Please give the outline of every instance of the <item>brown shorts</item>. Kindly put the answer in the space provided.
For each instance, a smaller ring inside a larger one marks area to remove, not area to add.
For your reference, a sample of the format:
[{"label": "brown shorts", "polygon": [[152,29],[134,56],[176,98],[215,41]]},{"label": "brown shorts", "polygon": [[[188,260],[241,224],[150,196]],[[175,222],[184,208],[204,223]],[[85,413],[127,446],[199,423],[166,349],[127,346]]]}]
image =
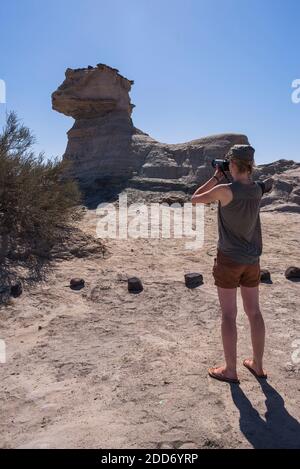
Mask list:
[{"label": "brown shorts", "polygon": [[215,281],[214,284],[222,288],[235,288],[241,286],[250,287],[254,287],[260,285],[260,265],[259,261],[254,264],[244,264],[238,263],[226,256],[219,250],[217,252],[217,257],[214,258],[213,275]]}]

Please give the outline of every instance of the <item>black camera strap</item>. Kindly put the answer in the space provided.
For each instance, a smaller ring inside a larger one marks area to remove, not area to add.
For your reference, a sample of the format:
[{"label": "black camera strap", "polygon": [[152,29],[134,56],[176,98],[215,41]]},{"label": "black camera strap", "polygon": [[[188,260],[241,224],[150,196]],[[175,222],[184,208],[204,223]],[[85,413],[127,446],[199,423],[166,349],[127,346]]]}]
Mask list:
[{"label": "black camera strap", "polygon": [[257,181],[258,185],[261,187],[262,191],[262,195],[266,192],[265,185],[266,184],[262,181]]},{"label": "black camera strap", "polygon": [[223,168],[220,168],[227,181],[230,183],[231,182],[224,171]]}]

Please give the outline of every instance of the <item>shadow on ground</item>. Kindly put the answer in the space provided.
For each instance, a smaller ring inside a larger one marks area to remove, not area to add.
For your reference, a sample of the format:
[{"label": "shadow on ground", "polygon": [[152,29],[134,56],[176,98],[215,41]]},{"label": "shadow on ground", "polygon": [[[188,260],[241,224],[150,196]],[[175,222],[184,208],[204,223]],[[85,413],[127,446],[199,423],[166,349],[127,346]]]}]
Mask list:
[{"label": "shadow on ground", "polygon": [[300,423],[291,415],[290,415],[285,407],[285,403],[283,397],[265,380],[258,380],[262,390],[266,398],[266,406],[267,410],[265,416],[265,420],[261,417],[257,411],[252,405],[250,401],[239,386],[231,385],[231,392],[233,401],[240,413],[240,428],[242,432],[252,446],[257,449],[263,449],[278,448],[291,449],[300,448]]}]

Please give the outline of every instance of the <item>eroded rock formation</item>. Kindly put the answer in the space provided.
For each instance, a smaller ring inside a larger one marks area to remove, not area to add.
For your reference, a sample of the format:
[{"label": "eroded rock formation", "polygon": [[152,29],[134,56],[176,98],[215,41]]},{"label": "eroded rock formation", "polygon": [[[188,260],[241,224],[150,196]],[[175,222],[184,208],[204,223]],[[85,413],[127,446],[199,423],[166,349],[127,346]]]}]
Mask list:
[{"label": "eroded rock formation", "polygon": [[[97,66],[77,69],[67,69],[64,82],[52,95],[53,109],[75,119],[74,125],[68,132],[68,144],[63,158],[70,162],[68,174],[78,180],[82,189],[92,193],[100,189],[121,186],[135,190],[168,192],[173,196],[170,191],[190,192],[212,175],[211,159],[224,157],[232,145],[240,143],[249,143],[246,135],[234,134],[223,134],[206,137],[179,144],[168,144],[159,142],[134,126],[131,116],[134,105],[131,103],[129,93],[134,82],[120,75],[117,69],[99,63]],[[272,163],[258,166],[254,173],[254,179],[264,179],[272,176],[275,180],[272,191],[263,197],[262,206],[265,210],[300,211],[300,163],[282,159]]]},{"label": "eroded rock formation", "polygon": [[67,69],[65,81],[52,95],[52,108],[76,120],[68,135],[68,142],[64,158],[70,162],[69,174],[78,180],[82,188],[94,190],[109,184],[116,184],[121,181],[126,181],[126,186],[152,190],[189,190],[212,174],[211,159],[219,157],[223,157],[232,145],[239,143],[248,143],[247,136],[236,134],[222,134],[195,140],[180,144],[165,144],[157,141],[134,126],[131,117],[133,106],[130,101],[129,93],[133,82],[121,76],[117,70],[103,64],[97,66],[80,69]]},{"label": "eroded rock formation", "polygon": [[255,174],[256,177],[262,180],[266,178],[272,177],[274,181],[272,189],[269,193],[264,196],[261,202],[261,207],[263,207],[263,211],[284,211],[300,213],[300,163],[297,163],[291,160],[286,160],[282,159],[269,164],[259,165]]}]

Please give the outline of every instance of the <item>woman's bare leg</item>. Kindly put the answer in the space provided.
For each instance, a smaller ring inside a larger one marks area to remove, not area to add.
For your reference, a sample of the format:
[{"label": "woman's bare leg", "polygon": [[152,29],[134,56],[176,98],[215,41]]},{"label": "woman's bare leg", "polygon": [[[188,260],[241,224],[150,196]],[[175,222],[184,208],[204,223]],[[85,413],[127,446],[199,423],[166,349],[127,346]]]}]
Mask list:
[{"label": "woman's bare leg", "polygon": [[250,324],[251,332],[251,336],[253,351],[253,359],[247,360],[248,364],[259,374],[264,374],[263,367],[263,359],[265,340],[265,327],[263,318],[260,310],[259,303],[259,286],[250,288],[251,287],[247,287],[241,286],[241,294],[243,302],[244,310],[248,317]]},{"label": "woman's bare leg", "polygon": [[236,300],[237,288],[230,289],[226,288],[217,287],[222,314],[222,324],[221,329],[225,360],[225,366],[216,368],[214,372],[218,374],[226,376],[226,377],[236,379],[237,377],[236,365],[237,357],[237,332],[236,323],[237,307]]}]

